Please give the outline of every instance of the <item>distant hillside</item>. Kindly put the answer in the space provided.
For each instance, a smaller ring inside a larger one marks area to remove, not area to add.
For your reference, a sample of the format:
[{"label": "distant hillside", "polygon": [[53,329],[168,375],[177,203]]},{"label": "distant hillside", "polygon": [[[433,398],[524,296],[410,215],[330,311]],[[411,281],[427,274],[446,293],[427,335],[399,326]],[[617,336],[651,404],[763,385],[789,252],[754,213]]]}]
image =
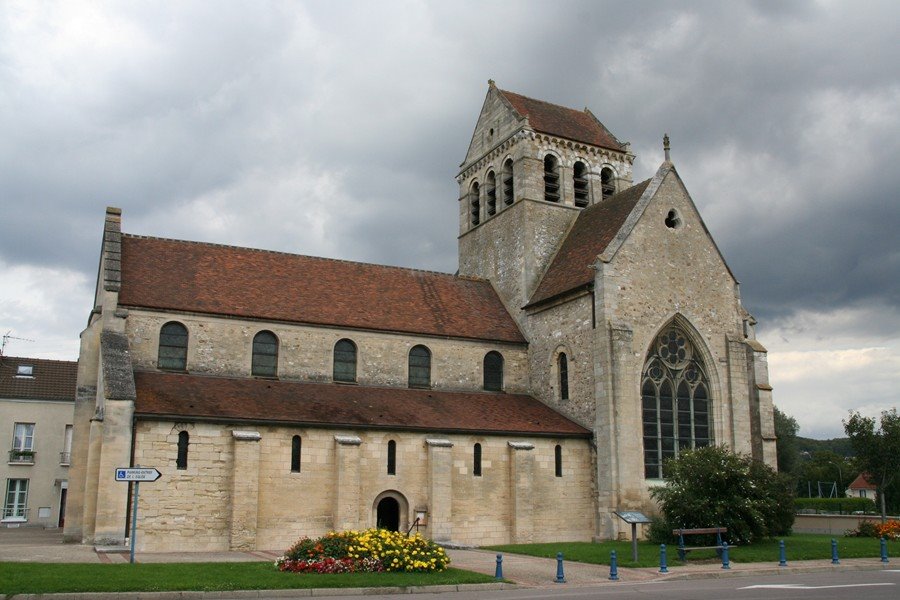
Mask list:
[{"label": "distant hillside", "polygon": [[813,453],[819,451],[830,451],[841,456],[850,457],[854,456],[849,438],[837,438],[826,440],[822,440],[800,437],[796,437],[797,451],[800,453],[806,452]]}]

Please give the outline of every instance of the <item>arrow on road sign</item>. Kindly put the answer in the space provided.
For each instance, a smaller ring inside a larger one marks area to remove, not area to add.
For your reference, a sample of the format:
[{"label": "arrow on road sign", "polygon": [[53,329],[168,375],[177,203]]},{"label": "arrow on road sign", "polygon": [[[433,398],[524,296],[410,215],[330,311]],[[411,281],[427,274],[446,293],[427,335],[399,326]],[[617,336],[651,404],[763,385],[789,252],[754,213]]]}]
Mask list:
[{"label": "arrow on road sign", "polygon": [[161,477],[161,473],[155,468],[117,468],[115,472],[115,480],[127,482],[151,482],[155,481]]}]

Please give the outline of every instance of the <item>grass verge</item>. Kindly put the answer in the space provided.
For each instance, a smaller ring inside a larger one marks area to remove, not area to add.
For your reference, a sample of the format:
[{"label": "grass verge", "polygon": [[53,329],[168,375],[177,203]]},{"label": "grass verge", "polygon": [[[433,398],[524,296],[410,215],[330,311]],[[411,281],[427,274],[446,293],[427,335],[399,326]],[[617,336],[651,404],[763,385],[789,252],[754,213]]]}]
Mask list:
[{"label": "grass verge", "polygon": [[449,585],[494,582],[490,576],[452,568],[436,573],[378,573],[310,574],[284,573],[277,570],[271,562],[249,563],[177,563],[97,564],[15,563],[0,563],[0,593],[11,594],[162,591],[219,591],[275,589],[336,588]]},{"label": "grass verge", "polygon": [[[837,541],[839,558],[876,558],[880,556],[880,544],[878,539],[808,534],[795,534],[783,538],[763,540],[750,545],[733,547],[728,558],[733,562],[778,562],[779,554],[778,539],[784,539],[787,561],[802,560],[831,559],[831,537]],[[631,542],[608,541],[599,543],[571,542],[490,546],[490,550],[541,557],[554,558],[558,552],[562,552],[566,560],[596,564],[609,565],[611,550],[617,551],[618,565],[624,567],[653,567],[659,565],[659,545],[641,541],[638,545],[638,561],[632,561]],[[694,551],[688,554],[690,561],[718,560],[714,551]],[[667,545],[667,562],[670,567],[681,565],[677,558],[677,544]],[[900,557],[900,541],[888,541],[888,556]]]}]

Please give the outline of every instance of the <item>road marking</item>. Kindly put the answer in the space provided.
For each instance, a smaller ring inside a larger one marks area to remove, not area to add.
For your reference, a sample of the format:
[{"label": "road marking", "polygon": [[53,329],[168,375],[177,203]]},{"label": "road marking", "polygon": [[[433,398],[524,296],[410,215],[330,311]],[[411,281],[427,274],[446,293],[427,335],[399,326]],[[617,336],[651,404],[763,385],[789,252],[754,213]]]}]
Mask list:
[{"label": "road marking", "polygon": [[844,588],[883,586],[894,586],[894,583],[886,582],[884,583],[872,583],[850,584],[828,585],[815,586],[803,584],[775,584],[755,585],[743,587],[737,589],[806,589],[810,590],[819,589]]}]

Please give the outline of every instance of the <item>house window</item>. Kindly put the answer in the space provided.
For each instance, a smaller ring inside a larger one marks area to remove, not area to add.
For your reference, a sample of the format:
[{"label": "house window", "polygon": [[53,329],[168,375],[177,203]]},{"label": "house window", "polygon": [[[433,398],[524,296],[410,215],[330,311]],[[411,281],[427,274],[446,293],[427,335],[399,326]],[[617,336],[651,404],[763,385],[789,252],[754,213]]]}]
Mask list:
[{"label": "house window", "polygon": [[412,348],[409,353],[408,376],[408,384],[410,388],[429,388],[431,384],[431,354],[428,348],[422,345],[417,345]]},{"label": "house window", "polygon": [[558,160],[552,155],[548,154],[544,159],[544,176],[545,200],[551,202],[558,202],[560,198],[559,188],[560,189],[559,183]]},{"label": "house window", "polygon": [[482,447],[480,443],[475,443],[473,451],[473,475],[480,477],[482,474]]},{"label": "house window", "polygon": [[496,181],[494,172],[492,171],[488,173],[486,183],[486,208],[488,217],[496,214]]},{"label": "house window", "polygon": [[60,465],[70,465],[72,439],[73,429],[73,425],[69,424],[65,426],[64,437],[64,447],[60,454]]},{"label": "house window", "polygon": [[589,192],[587,174],[587,168],[583,162],[579,161],[574,164],[573,174],[574,178],[574,202],[576,206],[582,208],[588,206],[589,202]]},{"label": "house window", "polygon": [[278,341],[275,335],[269,331],[261,331],[254,336],[252,347],[252,361],[251,370],[253,376],[272,377],[277,377],[278,349]]},{"label": "house window", "polygon": [[614,174],[611,168],[607,167],[601,170],[601,195],[603,200],[604,200],[615,194],[615,182]]},{"label": "house window", "polygon": [[8,479],[2,518],[5,521],[23,521],[27,520],[28,513],[27,502],[29,479]]},{"label": "house window", "polygon": [[566,353],[560,353],[558,357],[559,387],[560,400],[569,400],[568,372],[568,363]]},{"label": "house window", "polygon": [[16,377],[19,378],[33,378],[33,365],[22,364],[17,366]]},{"label": "house window", "polygon": [[188,459],[189,433],[186,431],[181,431],[178,436],[176,466],[178,470],[183,470],[187,469]]},{"label": "house window", "polygon": [[396,443],[393,439],[388,442],[387,457],[387,475],[396,475]]},{"label": "house window", "polygon": [[485,355],[483,363],[483,389],[489,391],[502,391],[503,387],[503,357],[499,352],[491,351]]},{"label": "house window", "polygon": [[9,463],[34,463],[34,423],[15,423],[12,445],[9,456]]},{"label": "house window", "polygon": [[350,339],[342,339],[336,343],[334,348],[333,371],[333,380],[337,382],[355,382],[357,373],[357,347]]},{"label": "house window", "polygon": [[479,184],[476,182],[472,184],[470,192],[470,212],[471,226],[477,226],[480,222],[480,189]]},{"label": "house window", "polygon": [[301,459],[302,441],[300,436],[296,435],[292,437],[291,458],[291,472],[297,473],[301,472]]},{"label": "house window", "polygon": [[158,360],[157,364],[159,369],[182,371],[186,370],[186,362],[188,342],[188,332],[186,327],[180,323],[176,322],[169,322],[162,326],[160,331],[159,344]]},{"label": "house window", "polygon": [[562,477],[563,472],[562,469],[562,450],[560,445],[556,445],[554,450],[555,468],[555,477]]},{"label": "house window", "polygon": [[504,162],[501,174],[502,182],[502,196],[504,205],[508,206],[513,204],[514,200],[513,166],[513,159],[508,159]]},{"label": "house window", "polygon": [[684,332],[676,326],[669,326],[657,337],[645,363],[642,376],[642,413],[645,473],[646,478],[664,478],[663,463],[665,459],[677,457],[681,451],[710,445],[713,441],[709,387],[705,366]]}]

